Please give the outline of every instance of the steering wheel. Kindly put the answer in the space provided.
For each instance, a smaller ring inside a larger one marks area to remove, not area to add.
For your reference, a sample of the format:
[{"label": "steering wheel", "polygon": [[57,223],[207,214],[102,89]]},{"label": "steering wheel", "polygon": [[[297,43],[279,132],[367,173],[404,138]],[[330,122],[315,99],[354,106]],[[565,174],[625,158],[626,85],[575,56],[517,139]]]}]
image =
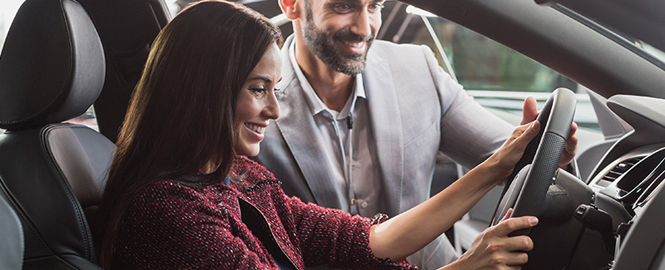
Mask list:
[{"label": "steering wheel", "polygon": [[[577,102],[575,95],[570,89],[558,88],[552,94],[541,111],[537,119],[542,124],[539,133],[527,146],[523,155],[516,165],[504,188],[501,199],[494,213],[491,225],[499,223],[509,208],[513,208],[512,217],[527,216],[527,215],[539,217],[547,209],[546,197],[558,167],[559,161],[569,134]],[[531,229],[527,229],[514,232],[510,235],[528,235]]]}]

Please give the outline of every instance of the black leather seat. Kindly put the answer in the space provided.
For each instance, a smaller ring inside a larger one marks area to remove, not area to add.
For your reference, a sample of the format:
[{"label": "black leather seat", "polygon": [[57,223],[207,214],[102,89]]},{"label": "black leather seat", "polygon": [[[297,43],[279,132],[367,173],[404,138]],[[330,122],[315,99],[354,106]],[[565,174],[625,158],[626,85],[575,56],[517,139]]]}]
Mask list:
[{"label": "black leather seat", "polygon": [[84,211],[94,208],[101,197],[101,193],[113,152],[114,146],[109,140],[94,130],[82,125],[61,122],[83,114],[99,96],[104,82],[105,70],[104,52],[99,38],[92,22],[81,5],[73,0],[26,0],[20,8],[10,28],[0,59],[0,128],[7,130],[0,136],[0,193],[4,193],[20,219],[25,237],[24,269],[98,269],[91,232]]},{"label": "black leather seat", "polygon": [[22,261],[24,249],[24,241],[22,228],[18,217],[12,207],[8,203],[2,193],[0,193],[0,270],[17,270],[22,269]]}]

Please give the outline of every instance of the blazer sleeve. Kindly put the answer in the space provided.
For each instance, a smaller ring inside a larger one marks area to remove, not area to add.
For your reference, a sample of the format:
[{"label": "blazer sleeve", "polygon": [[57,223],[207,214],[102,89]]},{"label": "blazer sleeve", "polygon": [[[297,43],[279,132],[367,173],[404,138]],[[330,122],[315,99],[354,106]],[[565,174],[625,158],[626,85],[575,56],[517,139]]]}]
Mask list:
[{"label": "blazer sleeve", "polygon": [[193,190],[173,183],[160,182],[143,189],[133,201],[123,221],[116,246],[116,254],[114,258],[118,269],[279,269],[275,264],[249,249],[243,241],[234,235],[234,230],[229,222],[229,216]]},{"label": "blazer sleeve", "polygon": [[439,146],[439,150],[466,168],[472,168],[483,161],[498,149],[511,134],[514,126],[493,114],[476,102],[466,92],[461,85],[454,81],[439,65],[437,60],[428,46],[421,46],[437,89],[442,111],[441,125],[441,140]]}]

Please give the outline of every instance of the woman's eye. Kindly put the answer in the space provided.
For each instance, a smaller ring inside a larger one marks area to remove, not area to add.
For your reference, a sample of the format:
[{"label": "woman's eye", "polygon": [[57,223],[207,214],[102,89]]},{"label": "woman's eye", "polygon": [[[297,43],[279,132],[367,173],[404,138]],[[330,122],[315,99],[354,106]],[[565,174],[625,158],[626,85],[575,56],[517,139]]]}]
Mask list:
[{"label": "woman's eye", "polygon": [[256,95],[261,95],[265,93],[266,91],[266,89],[265,88],[257,87],[251,87],[247,89],[251,91],[249,92],[251,92]]}]

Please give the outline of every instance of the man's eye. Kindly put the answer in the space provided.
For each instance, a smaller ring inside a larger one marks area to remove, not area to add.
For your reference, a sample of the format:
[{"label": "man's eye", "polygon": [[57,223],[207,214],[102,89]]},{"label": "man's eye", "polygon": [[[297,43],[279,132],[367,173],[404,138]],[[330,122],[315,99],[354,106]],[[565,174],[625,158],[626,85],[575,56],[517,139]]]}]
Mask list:
[{"label": "man's eye", "polygon": [[339,4],[335,4],[333,7],[334,11],[338,13],[347,13],[353,10],[353,6],[349,4],[341,3]]},{"label": "man's eye", "polygon": [[381,3],[377,3],[369,5],[368,10],[371,12],[376,12],[381,11],[384,7],[385,6]]}]

